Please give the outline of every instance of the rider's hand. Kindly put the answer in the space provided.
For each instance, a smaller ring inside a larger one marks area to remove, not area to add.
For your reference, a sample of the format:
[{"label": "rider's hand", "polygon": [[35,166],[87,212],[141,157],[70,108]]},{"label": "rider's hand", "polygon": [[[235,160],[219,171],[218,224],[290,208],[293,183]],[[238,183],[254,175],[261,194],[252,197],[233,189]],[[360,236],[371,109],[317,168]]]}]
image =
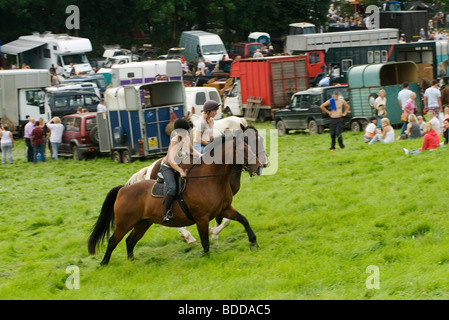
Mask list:
[{"label": "rider's hand", "polygon": [[186,177],[186,174],[184,170],[181,170],[180,175],[183,179],[184,178]]}]

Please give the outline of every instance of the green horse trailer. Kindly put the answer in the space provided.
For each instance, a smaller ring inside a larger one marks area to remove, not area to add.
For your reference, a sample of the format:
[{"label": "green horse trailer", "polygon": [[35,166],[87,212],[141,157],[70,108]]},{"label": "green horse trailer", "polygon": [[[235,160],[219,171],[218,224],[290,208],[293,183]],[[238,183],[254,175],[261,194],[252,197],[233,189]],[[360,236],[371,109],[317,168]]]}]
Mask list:
[{"label": "green horse trailer", "polygon": [[[396,62],[375,64],[371,64],[352,66],[348,71],[348,77],[349,97],[351,109],[353,126],[359,125],[359,129],[364,128],[369,121],[369,117],[374,116],[373,109],[374,101],[382,88],[386,91],[387,106],[386,104],[387,117],[392,124],[400,124],[402,111],[398,101],[398,94],[402,89],[403,82],[408,82],[410,86],[410,90],[416,93],[416,98],[415,100],[418,111],[421,111],[420,94],[418,71],[417,65],[410,60],[405,62]],[[351,128],[355,131],[356,128]]]}]

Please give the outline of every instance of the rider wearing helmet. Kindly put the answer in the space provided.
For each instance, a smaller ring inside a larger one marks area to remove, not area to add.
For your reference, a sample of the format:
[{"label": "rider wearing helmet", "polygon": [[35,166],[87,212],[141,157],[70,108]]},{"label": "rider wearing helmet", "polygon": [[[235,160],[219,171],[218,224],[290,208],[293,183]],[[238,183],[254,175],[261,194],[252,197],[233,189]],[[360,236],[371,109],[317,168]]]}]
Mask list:
[{"label": "rider wearing helmet", "polygon": [[163,159],[160,167],[160,171],[164,178],[167,189],[167,193],[164,198],[164,213],[162,222],[169,222],[173,220],[173,215],[170,209],[173,201],[177,193],[177,189],[175,177],[175,173],[178,172],[184,178],[186,177],[186,173],[180,166],[183,160],[191,153],[196,153],[191,146],[188,131],[190,127],[189,123],[184,119],[177,119],[174,124],[174,136],[171,138],[169,148],[167,154]]},{"label": "rider wearing helmet", "polygon": [[205,146],[209,144],[214,139],[213,135],[214,123],[214,118],[220,105],[219,103],[213,100],[209,100],[204,103],[203,108],[202,115],[196,123],[196,126],[194,134],[194,139],[193,146],[195,150],[199,153],[203,153]]}]

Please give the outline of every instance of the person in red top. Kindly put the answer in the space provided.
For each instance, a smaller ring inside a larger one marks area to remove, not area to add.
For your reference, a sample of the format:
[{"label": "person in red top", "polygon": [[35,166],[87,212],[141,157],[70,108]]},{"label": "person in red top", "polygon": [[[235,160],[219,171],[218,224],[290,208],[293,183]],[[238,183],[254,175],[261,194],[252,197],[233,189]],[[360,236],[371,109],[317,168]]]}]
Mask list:
[{"label": "person in red top", "polygon": [[428,123],[424,124],[423,129],[424,134],[423,143],[422,147],[418,150],[409,150],[405,148],[403,148],[404,153],[407,154],[417,154],[425,150],[434,150],[440,147],[440,139],[438,133],[433,129],[432,125],[429,121]]},{"label": "person in red top", "polygon": [[45,133],[43,129],[44,124],[39,121],[36,121],[35,126],[31,134],[31,144],[33,147],[34,156],[33,159],[33,163],[37,163],[38,159],[38,155],[41,154],[41,159],[44,163],[46,161],[45,152]]}]

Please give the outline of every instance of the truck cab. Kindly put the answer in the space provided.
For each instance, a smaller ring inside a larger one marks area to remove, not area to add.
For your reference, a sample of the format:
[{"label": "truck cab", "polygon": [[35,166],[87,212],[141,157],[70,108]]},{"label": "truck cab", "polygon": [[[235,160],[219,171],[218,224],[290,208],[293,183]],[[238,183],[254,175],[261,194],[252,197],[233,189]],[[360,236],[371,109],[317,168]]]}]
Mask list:
[{"label": "truck cab", "polygon": [[[330,86],[326,87],[314,88],[299,92],[293,95],[288,106],[285,109],[274,112],[274,121],[271,123],[277,128],[279,135],[288,134],[290,130],[307,130],[308,128],[310,134],[319,134],[323,133],[324,129],[329,127],[329,116],[323,113],[319,106],[331,98],[334,91],[338,90],[340,94],[340,98],[344,98],[348,102],[348,86]],[[348,120],[350,118],[348,113]]]}]

